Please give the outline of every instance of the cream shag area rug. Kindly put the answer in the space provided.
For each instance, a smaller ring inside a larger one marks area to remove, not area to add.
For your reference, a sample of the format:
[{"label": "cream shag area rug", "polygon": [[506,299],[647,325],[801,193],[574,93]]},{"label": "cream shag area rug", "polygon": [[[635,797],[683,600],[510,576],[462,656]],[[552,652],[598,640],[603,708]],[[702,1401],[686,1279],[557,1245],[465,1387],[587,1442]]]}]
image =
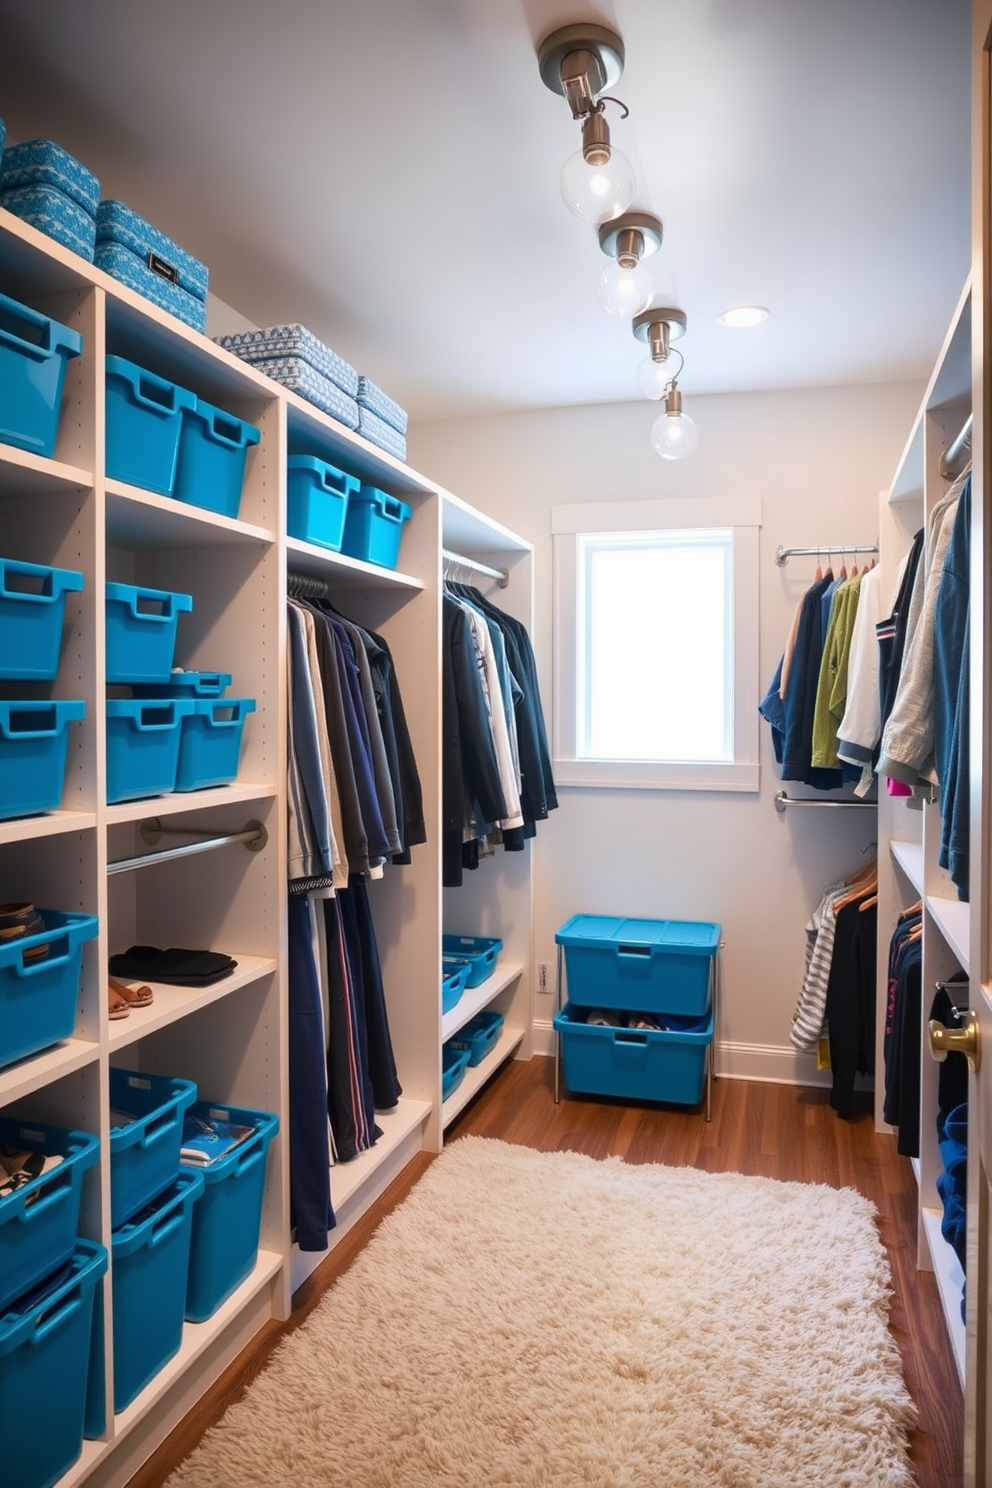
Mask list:
[{"label": "cream shag area rug", "polygon": [[590,1488],[909,1488],[906,1438],[914,1417],[886,1320],[889,1273],[869,1202],[850,1190],[537,1151],[468,1135],[448,1146],[305,1323],[281,1345],[272,1363],[169,1479],[167,1488]]}]

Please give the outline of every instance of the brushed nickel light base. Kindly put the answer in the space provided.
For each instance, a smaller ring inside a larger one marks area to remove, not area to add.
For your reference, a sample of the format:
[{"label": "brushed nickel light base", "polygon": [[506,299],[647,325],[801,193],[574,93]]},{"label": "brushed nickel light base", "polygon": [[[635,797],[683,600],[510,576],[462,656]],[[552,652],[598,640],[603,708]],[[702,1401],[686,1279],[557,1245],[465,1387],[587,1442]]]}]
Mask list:
[{"label": "brushed nickel light base", "polygon": [[624,45],[620,35],[606,26],[580,23],[558,28],[545,37],[538,49],[539,68],[542,80],[549,89],[566,97],[576,119],[590,112],[598,95],[614,85],[622,75],[625,58]]}]

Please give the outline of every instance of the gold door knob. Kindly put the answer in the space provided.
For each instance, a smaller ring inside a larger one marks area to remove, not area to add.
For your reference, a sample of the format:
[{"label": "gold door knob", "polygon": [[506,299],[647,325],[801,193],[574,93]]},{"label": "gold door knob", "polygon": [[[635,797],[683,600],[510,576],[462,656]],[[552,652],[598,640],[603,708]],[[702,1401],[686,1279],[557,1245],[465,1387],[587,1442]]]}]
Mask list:
[{"label": "gold door knob", "polygon": [[943,1062],[949,1053],[958,1052],[965,1055],[972,1070],[977,1072],[980,1062],[980,1027],[978,1018],[973,1011],[968,1011],[964,1028],[950,1029],[937,1020],[930,1020],[928,1024],[930,1051],[933,1058],[939,1062]]}]

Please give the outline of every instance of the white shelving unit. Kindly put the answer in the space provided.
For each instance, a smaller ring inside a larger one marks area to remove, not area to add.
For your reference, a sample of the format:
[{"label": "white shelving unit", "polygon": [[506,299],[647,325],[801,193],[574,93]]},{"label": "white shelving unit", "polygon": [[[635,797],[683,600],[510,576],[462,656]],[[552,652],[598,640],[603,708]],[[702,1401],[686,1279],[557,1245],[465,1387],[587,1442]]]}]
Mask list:
[{"label": "white shelving unit", "polygon": [[[58,1487],[120,1488],[267,1320],[289,1315],[293,1291],[325,1254],[300,1254],[290,1233],[286,856],[286,574],[318,575],[342,612],[383,635],[392,652],[421,778],[428,841],[369,887],[402,1096],[394,1110],[376,1114],[382,1136],[370,1151],[330,1171],[335,1244],[419,1150],[439,1151],[446,1126],[507,1059],[531,1053],[531,849],[486,861],[461,890],[441,890],[441,616],[443,547],[510,570],[509,588],[482,587],[520,620],[533,621],[530,545],[20,221],[0,210],[0,291],[82,331],[84,354],[68,364],[56,458],[46,460],[0,444],[0,551],[6,556],[82,570],[84,591],[69,595],[62,658],[53,696],[84,699],[86,719],[72,729],[62,809],[42,817],[0,822],[0,897],[97,915],[99,937],[86,945],[73,1037],[0,1071],[0,1110],[98,1133],[102,1157],[85,1179],[80,1233],[111,1246],[109,1188],[109,1068],[115,1066],[194,1079],[204,1098],[277,1112],[282,1125],[269,1150],[258,1261],[252,1274],[209,1321],[185,1326],[182,1349],[84,1451]],[[232,695],[253,696],[237,782],[228,787],[107,805],[103,587],[108,580],[192,594],[195,607],[179,621],[176,664],[233,673]],[[238,519],[181,504],[106,477],[104,469],[104,366],[107,353],[126,357],[260,427],[261,443],[251,451]],[[395,572],[285,536],[286,458],[291,452],[321,455],[412,505]],[[110,956],[136,943],[211,947],[236,957],[235,975],[204,989],[154,984],[154,1003],[117,1022],[108,1019],[105,971]],[[441,929],[503,938],[504,953],[491,980],[441,1019]],[[483,1007],[495,1007],[506,1017],[499,1043],[442,1107],[441,1043]],[[122,870],[113,866],[150,850],[141,825],[155,819],[169,831],[233,834],[258,821],[268,836],[260,852],[234,842],[210,852]],[[102,1288],[106,1338],[112,1340],[112,1288]]]}]

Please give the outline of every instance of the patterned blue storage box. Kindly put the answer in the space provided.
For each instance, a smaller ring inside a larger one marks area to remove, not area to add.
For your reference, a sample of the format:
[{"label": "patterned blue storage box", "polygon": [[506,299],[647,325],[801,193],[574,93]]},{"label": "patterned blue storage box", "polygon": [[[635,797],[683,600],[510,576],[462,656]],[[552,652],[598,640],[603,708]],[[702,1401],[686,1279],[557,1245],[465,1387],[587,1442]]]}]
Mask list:
[{"label": "patterned blue storage box", "polygon": [[290,536],[326,547],[333,551],[340,551],[343,538],[349,498],[360,489],[360,481],[323,460],[308,455],[292,455],[287,460],[287,484],[288,498],[287,529]]},{"label": "patterned blue storage box", "polygon": [[0,1066],[4,1066],[67,1039],[73,1034],[82,967],[83,944],[98,935],[97,915],[39,909],[45,929],[35,934],[0,943]]},{"label": "patterned blue storage box", "polygon": [[194,697],[189,699],[192,711],[182,719],[178,761],[174,789],[178,791],[191,791],[230,784],[237,778],[245,718],[257,708],[255,698],[206,698]]},{"label": "patterned blue storage box", "polygon": [[77,1236],[84,1172],[95,1164],[99,1155],[99,1140],[95,1135],[25,1120],[0,1118],[0,1143],[9,1149],[36,1152],[61,1159],[58,1165],[34,1178],[0,1200],[0,1314],[15,1299],[70,1259]]},{"label": "patterned blue storage box", "polygon": [[191,698],[155,699],[108,699],[106,705],[107,803],[111,804],[126,800],[139,799],[172,792],[176,788],[182,722],[194,710],[195,702]]},{"label": "patterned blue storage box", "polygon": [[0,681],[54,680],[57,674],[62,634],[66,593],[82,591],[84,575],[80,572],[0,558]]},{"label": "patterned blue storage box", "polygon": [[110,275],[201,332],[205,329],[209,272],[206,266],[186,250],[123,203],[111,199],[99,202],[97,217],[95,263]]},{"label": "patterned blue storage box", "polygon": [[30,186],[9,190],[0,189],[0,207],[18,217],[89,262],[94,260],[96,227],[95,218],[64,192],[50,186]]},{"label": "patterned blue storage box", "polygon": [[214,338],[218,344],[253,365],[273,363],[303,363],[339,389],[351,400],[357,399],[359,388],[359,375],[351,365],[300,324],[289,324]]},{"label": "patterned blue storage box", "polygon": [[35,139],[10,145],[3,156],[0,172],[0,192],[29,187],[43,187],[56,190],[75,203],[91,218],[95,218],[99,202],[100,185],[98,177],[60,145],[48,139]]},{"label": "patterned blue storage box", "polygon": [[179,1172],[184,1115],[197,1098],[197,1086],[189,1080],[115,1068],[110,1068],[110,1124],[111,1228],[116,1230],[172,1185]]},{"label": "patterned blue storage box", "polygon": [[251,363],[257,370],[333,417],[350,430],[357,430],[359,422],[359,410],[356,400],[341,390],[336,384],[299,358],[264,360]]},{"label": "patterned blue storage box", "polygon": [[258,428],[196,397],[192,405],[183,408],[173,495],[177,500],[233,518],[238,516],[249,448],[259,444],[261,434]]},{"label": "patterned blue storage box", "polygon": [[407,431],[407,413],[397,402],[390,397],[368,377],[360,376],[357,397],[360,408],[376,416],[401,435],[405,435]]},{"label": "patterned blue storage box", "polygon": [[405,461],[407,448],[405,435],[398,432],[382,419],[367,409],[359,406],[359,416],[358,431],[369,441],[401,461]]},{"label": "patterned blue storage box", "polygon": [[126,584],[106,583],[106,682],[116,684],[143,683],[167,684],[171,678],[179,614],[191,612],[193,607],[192,596],[176,592],[154,590]]},{"label": "patterned blue storage box", "polygon": [[118,356],[106,356],[106,470],[108,476],[162,495],[173,496],[184,412],[195,405],[197,399],[193,393]]},{"label": "patterned blue storage box", "polygon": [[0,820],[24,817],[57,810],[61,804],[67,760],[70,724],[85,717],[85,700],[51,700],[0,700]]},{"label": "patterned blue storage box", "polygon": [[54,452],[61,410],[66,362],[82,353],[83,339],[80,333],[0,293],[0,441],[50,458]]},{"label": "patterned blue storage box", "polygon": [[349,497],[342,547],[342,552],[351,557],[389,568],[395,568],[397,564],[403,527],[412,514],[410,505],[377,488],[364,485]]}]

